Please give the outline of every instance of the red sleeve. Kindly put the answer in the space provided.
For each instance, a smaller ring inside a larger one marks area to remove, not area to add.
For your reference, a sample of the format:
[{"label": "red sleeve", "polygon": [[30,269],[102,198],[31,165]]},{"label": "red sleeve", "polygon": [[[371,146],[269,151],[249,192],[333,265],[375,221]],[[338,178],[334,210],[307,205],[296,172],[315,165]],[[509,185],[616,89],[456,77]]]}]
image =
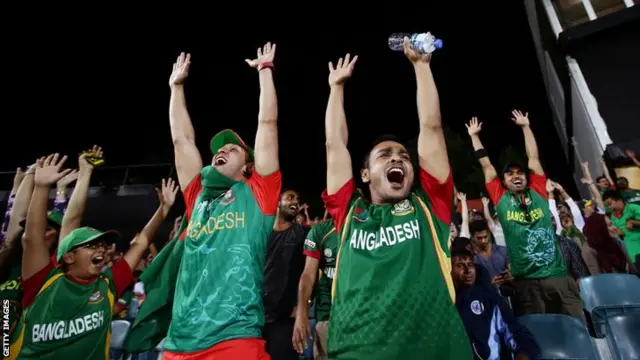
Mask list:
[{"label": "red sleeve", "polygon": [[548,195],[546,189],[546,185],[547,179],[545,175],[538,175],[534,173],[531,173],[530,176],[529,183],[529,187],[539,194],[540,195],[545,199],[547,199]]},{"label": "red sleeve", "polygon": [[199,194],[202,189],[201,179],[201,175],[199,174],[193,179],[192,179],[188,186],[183,190],[183,194],[185,203],[186,210],[187,220],[189,220],[194,206],[197,198]]},{"label": "red sleeve", "polygon": [[304,250],[303,253],[305,255],[313,258],[316,259],[320,260],[321,258],[321,252],[316,250],[317,251]]},{"label": "red sleeve", "polygon": [[22,280],[23,294],[22,300],[22,304],[23,308],[26,308],[32,304],[41,288],[47,279],[50,272],[55,268],[55,263],[54,265],[55,258],[51,256],[49,263],[39,271],[35,274],[28,278]]},{"label": "red sleeve", "polygon": [[124,291],[128,287],[132,284],[133,280],[133,273],[130,267],[123,257],[122,257],[111,267],[112,277],[116,291],[116,298],[119,298]]},{"label": "red sleeve", "polygon": [[502,185],[500,178],[496,177],[490,181],[485,184],[489,197],[493,204],[497,206],[498,202],[507,191]]},{"label": "red sleeve", "polygon": [[327,189],[324,190],[321,196],[326,206],[326,208],[331,217],[334,221],[336,231],[340,232],[344,223],[350,205],[350,201],[355,191],[355,180],[351,178],[334,194],[328,196]]},{"label": "red sleeve", "polygon": [[452,175],[452,171],[450,171],[449,175],[445,182],[441,183],[430,174],[421,168],[419,169],[421,186],[431,202],[432,210],[438,219],[446,224],[451,224],[451,214],[453,206],[454,186]]},{"label": "red sleeve", "polygon": [[279,170],[265,177],[263,177],[254,171],[251,176],[247,181],[247,182],[260,208],[264,215],[275,215],[277,210],[282,183],[282,178],[280,170]]}]

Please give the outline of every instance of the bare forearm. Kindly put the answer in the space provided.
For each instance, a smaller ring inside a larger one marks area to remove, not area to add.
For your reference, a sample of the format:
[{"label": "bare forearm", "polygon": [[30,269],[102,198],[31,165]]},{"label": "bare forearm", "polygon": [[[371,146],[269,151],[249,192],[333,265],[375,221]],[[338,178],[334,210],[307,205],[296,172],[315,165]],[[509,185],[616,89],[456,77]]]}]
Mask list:
[{"label": "bare forearm", "polygon": [[69,201],[66,213],[65,213],[61,227],[61,231],[60,238],[62,238],[72,231],[80,227],[85,210],[88,197],[88,193],[92,171],[85,171],[80,174],[78,178],[73,192]]},{"label": "bare forearm", "polygon": [[417,109],[421,127],[428,127],[437,128],[441,127],[441,117],[438,91],[430,67],[429,63],[419,63],[414,65],[417,87]]},{"label": "bare forearm", "polygon": [[160,206],[140,233],[135,239],[130,248],[124,256],[131,269],[134,269],[137,265],[153,239],[158,229],[165,219],[170,209],[170,207]]},{"label": "bare forearm", "polygon": [[182,140],[195,141],[195,132],[187,109],[186,100],[184,92],[184,87],[181,85],[175,85],[171,87],[171,93],[169,113],[170,117],[170,125],[172,138],[174,141]]},{"label": "bare forearm", "polygon": [[346,121],[346,115],[344,109],[344,85],[335,85],[331,87],[327,108],[325,124],[325,132],[327,141],[338,142],[346,146],[348,142],[348,129]]},{"label": "bare forearm", "polygon": [[41,243],[44,244],[44,237],[46,229],[47,217],[47,212],[48,198],[50,190],[50,186],[37,186],[34,191],[29,206],[27,214],[27,219],[25,233],[26,242],[30,244],[37,244]]},{"label": "bare forearm", "polygon": [[536,174],[540,175],[544,174],[540,161],[538,149],[536,141],[533,132],[529,126],[522,126],[523,131],[525,144],[526,153],[528,158],[528,166],[531,171]]},{"label": "bare forearm", "polygon": [[26,174],[26,175],[19,187],[14,200],[13,208],[7,229],[7,239],[11,239],[19,233],[20,229],[20,222],[25,219],[34,189],[34,173]]},{"label": "bare forearm", "polygon": [[277,118],[278,114],[277,107],[277,98],[271,69],[266,68],[259,71],[260,91],[259,103],[258,126],[255,143],[255,171],[262,176],[266,176],[276,172],[279,168],[278,139]]},{"label": "bare forearm", "polygon": [[273,78],[272,69],[266,68],[259,71],[260,94],[259,101],[259,110],[258,121],[276,121],[278,118],[278,111],[276,90]]},{"label": "bare forearm", "polygon": [[344,90],[342,85],[332,85],[327,108],[325,122],[327,169],[327,190],[329,195],[336,193],[352,176],[351,160],[347,145],[348,134],[343,102],[344,100]]},{"label": "bare forearm", "polygon": [[313,291],[313,286],[315,282],[315,278],[312,278],[312,276],[303,274],[300,279],[298,293],[297,311],[299,315],[304,315],[308,314],[308,304],[310,299]]}]

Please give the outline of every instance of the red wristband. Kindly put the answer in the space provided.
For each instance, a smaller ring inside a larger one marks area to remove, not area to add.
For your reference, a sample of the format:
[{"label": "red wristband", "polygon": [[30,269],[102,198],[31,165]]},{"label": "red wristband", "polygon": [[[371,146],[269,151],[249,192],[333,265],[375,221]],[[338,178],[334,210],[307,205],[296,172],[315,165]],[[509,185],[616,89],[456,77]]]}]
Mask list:
[{"label": "red wristband", "polygon": [[258,68],[258,71],[260,71],[266,68],[274,69],[274,66],[272,62],[265,62],[261,64],[260,64]]}]

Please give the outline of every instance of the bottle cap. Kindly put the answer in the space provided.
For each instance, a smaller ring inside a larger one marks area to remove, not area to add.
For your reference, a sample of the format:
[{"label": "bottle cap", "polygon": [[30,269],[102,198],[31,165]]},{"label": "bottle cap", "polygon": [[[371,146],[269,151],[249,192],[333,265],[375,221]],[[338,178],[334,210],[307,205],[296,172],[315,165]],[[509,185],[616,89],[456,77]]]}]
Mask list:
[{"label": "bottle cap", "polygon": [[434,47],[437,49],[441,49],[443,46],[443,41],[440,39],[436,39],[434,43]]}]

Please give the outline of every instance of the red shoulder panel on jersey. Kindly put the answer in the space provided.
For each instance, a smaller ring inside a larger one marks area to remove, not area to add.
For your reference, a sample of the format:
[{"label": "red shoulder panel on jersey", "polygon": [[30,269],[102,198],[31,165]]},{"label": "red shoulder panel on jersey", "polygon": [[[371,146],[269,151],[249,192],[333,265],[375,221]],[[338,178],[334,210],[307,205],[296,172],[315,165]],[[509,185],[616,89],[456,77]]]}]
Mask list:
[{"label": "red shoulder panel on jersey", "polygon": [[490,199],[493,203],[496,207],[501,198],[507,191],[502,185],[500,178],[496,176],[491,180],[485,184]]},{"label": "red shoulder panel on jersey", "polygon": [[351,178],[334,194],[328,195],[326,188],[322,194],[322,198],[326,206],[328,212],[334,221],[335,227],[338,232],[340,232],[344,223],[347,214],[349,210],[350,201],[355,191],[355,180]]},{"label": "red shoulder panel on jersey", "polygon": [[47,279],[49,274],[52,270],[56,268],[54,263],[55,259],[54,257],[51,257],[49,263],[39,271],[30,277],[26,279],[22,279],[23,294],[22,301],[22,305],[25,309],[32,304],[41,288],[44,284]]},{"label": "red shoulder panel on jersey", "polygon": [[112,276],[116,290],[116,298],[120,297],[127,287],[132,284],[133,280],[133,273],[129,265],[124,258],[120,258],[111,268]]},{"label": "red shoulder panel on jersey", "polygon": [[303,253],[305,255],[313,258],[316,259],[320,260],[321,258],[321,253],[320,251],[316,251],[304,250]]},{"label": "red shoulder panel on jersey", "polygon": [[547,199],[548,195],[546,191],[546,185],[547,179],[545,175],[539,175],[531,172],[529,182],[529,187],[533,190],[535,191],[545,199]]},{"label": "red shoulder panel on jersey", "polygon": [[451,224],[451,214],[453,206],[454,187],[452,171],[450,171],[446,180],[442,183],[441,183],[424,169],[420,168],[419,172],[421,185],[432,205],[432,210],[438,219],[446,224]]},{"label": "red shoulder panel on jersey", "polygon": [[247,181],[247,182],[261,210],[264,215],[275,215],[279,201],[282,182],[282,178],[280,170],[277,171],[265,177],[259,175],[255,170]]}]

